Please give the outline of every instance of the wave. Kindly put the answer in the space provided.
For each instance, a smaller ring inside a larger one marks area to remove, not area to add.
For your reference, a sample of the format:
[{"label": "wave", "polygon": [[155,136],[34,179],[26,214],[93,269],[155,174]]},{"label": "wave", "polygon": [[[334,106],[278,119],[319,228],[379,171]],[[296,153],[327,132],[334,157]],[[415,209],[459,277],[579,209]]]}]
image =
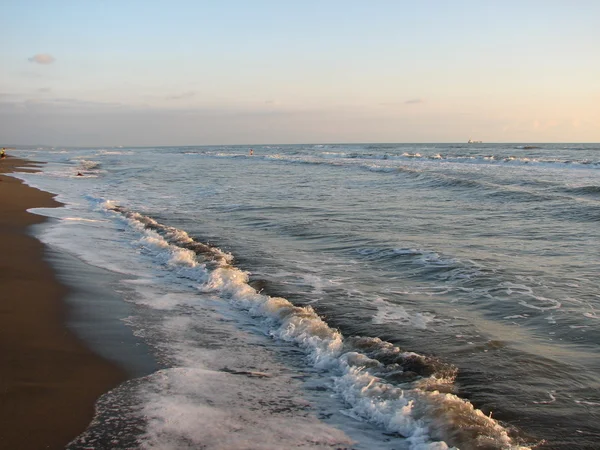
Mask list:
[{"label": "wave", "polygon": [[396,265],[408,265],[420,267],[425,272],[439,281],[452,282],[456,281],[465,282],[476,278],[482,274],[483,268],[471,261],[466,263],[452,257],[440,255],[434,251],[421,249],[409,248],[360,248],[355,251],[363,258],[370,261],[375,261],[380,263]]},{"label": "wave", "polygon": [[[97,177],[102,171],[101,167],[101,163],[99,161],[89,160],[79,157],[68,161],[71,163],[76,163],[77,165],[74,169],[70,169],[67,176],[90,177]],[[67,175],[67,173],[64,174]]]},{"label": "wave", "polygon": [[[405,152],[400,155],[361,153],[329,150],[318,155],[276,153],[264,156],[264,158],[288,164],[325,165],[359,169],[382,173],[393,174],[398,173],[409,177],[429,187],[440,189],[456,189],[462,191],[477,191],[495,201],[502,202],[545,202],[555,200],[558,193],[595,197],[600,194],[600,186],[587,186],[559,191],[554,189],[535,191],[539,187],[554,187],[551,183],[525,179],[514,185],[495,183],[489,178],[471,178],[459,171],[453,174],[443,173],[444,167],[435,163],[439,161],[457,163],[467,161],[471,163],[502,164],[501,163],[522,165],[529,164],[572,164],[587,165],[588,161],[541,160],[511,156],[498,157],[493,155],[459,156],[448,157],[440,154],[427,155]],[[236,157],[230,154],[220,154],[219,157]],[[588,162],[600,166],[600,162],[594,163]],[[535,189],[527,189],[531,185]],[[478,171],[473,175],[479,175]],[[592,220],[596,220],[595,214]]]},{"label": "wave", "polygon": [[[400,151],[396,149],[379,147],[376,152],[359,149],[354,150],[348,149],[340,149],[332,147],[314,147],[306,151],[288,151],[280,153],[267,153],[263,155],[268,158],[297,163],[324,163],[338,160],[338,162],[349,161],[383,160],[394,161],[436,161],[451,162],[461,164],[486,164],[520,166],[529,166],[533,165],[554,167],[567,165],[587,167],[600,167],[600,160],[582,159],[566,159],[558,157],[544,157],[539,155],[495,154],[447,153],[441,151],[429,152],[420,152]],[[246,152],[235,154],[222,152],[205,152],[206,156],[229,158],[239,156],[247,156]]]},{"label": "wave", "polygon": [[273,297],[259,292],[249,284],[248,274],[235,266],[233,256],[213,246],[197,241],[182,230],[162,224],[150,217],[108,202],[106,209],[124,219],[143,236],[139,243],[143,250],[181,276],[199,282],[199,291],[217,295],[263,324],[273,338],[294,344],[303,350],[309,363],[314,367],[333,377],[333,391],[348,404],[346,415],[378,425],[386,431],[405,439],[411,449],[446,449],[452,445],[466,450],[481,448],[496,449],[523,448],[510,437],[508,431],[498,422],[477,409],[469,402],[454,394],[457,368],[436,358],[404,350],[379,338],[360,336],[344,337],[340,331],[332,328],[309,306],[300,307],[281,297]]},{"label": "wave", "polygon": [[560,207],[554,208],[554,213],[556,217],[567,222],[600,222],[600,205],[585,204],[581,205],[574,201],[572,204],[566,204]]},{"label": "wave", "polygon": [[[462,260],[458,258],[439,254],[430,250],[411,248],[379,248],[366,247],[355,250],[360,257],[372,262],[380,263],[386,268],[390,265],[402,266],[408,278],[413,277],[420,282],[418,286],[406,286],[400,289],[387,291],[391,294],[399,294],[403,296],[442,296],[452,291],[460,291],[465,298],[475,299],[482,309],[491,310],[490,304],[503,303],[505,312],[509,310],[513,312],[511,319],[523,317],[524,311],[533,310],[543,312],[562,309],[562,302],[554,298],[541,282],[533,281],[523,284],[519,277],[498,268],[488,267],[471,260]],[[378,309],[372,321],[378,324],[391,323],[408,325],[418,329],[425,329],[437,323],[443,323],[444,319],[431,312],[416,312],[385,298],[379,298],[372,303]],[[434,285],[421,283],[423,279],[434,281]]]},{"label": "wave", "polygon": [[[336,151],[330,150],[322,152],[319,156],[326,159],[381,160],[440,160],[448,162],[471,164],[500,164],[529,166],[530,165],[544,165],[557,166],[570,165],[593,166],[600,166],[600,160],[595,161],[587,159],[563,159],[555,157],[550,158],[537,155],[520,155],[478,154],[444,153],[440,151],[433,153],[425,153],[405,151],[400,152],[395,149],[379,148],[380,152],[348,151],[340,150]],[[539,148],[527,147],[523,147],[518,150],[530,150]]]},{"label": "wave", "polygon": [[79,167],[84,171],[90,172],[95,171],[96,171],[100,168],[101,164],[101,163],[97,161],[85,160],[79,160]]},{"label": "wave", "polygon": [[125,151],[115,150],[106,150],[102,149],[97,153],[100,155],[118,156],[123,155],[133,155],[134,153],[133,151],[129,150]]},{"label": "wave", "polygon": [[569,193],[577,195],[596,196],[600,196],[600,186],[596,185],[586,185],[588,186],[570,187],[564,190]]}]

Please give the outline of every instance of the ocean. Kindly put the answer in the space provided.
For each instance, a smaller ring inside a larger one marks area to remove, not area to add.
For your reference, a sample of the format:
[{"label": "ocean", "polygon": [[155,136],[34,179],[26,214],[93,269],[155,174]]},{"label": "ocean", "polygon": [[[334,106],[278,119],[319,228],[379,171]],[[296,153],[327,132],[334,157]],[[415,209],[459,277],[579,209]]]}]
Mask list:
[{"label": "ocean", "polygon": [[[114,274],[115,281],[102,287],[117,306],[103,308],[132,338],[123,342],[124,365],[136,366],[136,354],[149,353],[156,367],[142,371],[99,399],[95,421],[68,448],[223,449],[600,449],[600,144],[314,144],[270,146],[207,146],[132,148],[21,148],[13,154],[45,163],[40,172],[17,174],[30,185],[57,194],[64,208],[35,210],[52,218],[35,232],[45,244],[91,266]],[[102,338],[92,325],[86,333]]]}]

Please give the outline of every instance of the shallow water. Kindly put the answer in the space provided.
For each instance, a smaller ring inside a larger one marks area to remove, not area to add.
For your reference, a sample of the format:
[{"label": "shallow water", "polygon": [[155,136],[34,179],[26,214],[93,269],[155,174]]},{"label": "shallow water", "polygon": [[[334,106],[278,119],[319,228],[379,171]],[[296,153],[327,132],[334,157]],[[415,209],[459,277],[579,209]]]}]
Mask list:
[{"label": "shallow water", "polygon": [[593,449],[600,440],[600,289],[600,145],[541,144],[531,148],[511,144],[341,145],[257,146],[249,157],[249,147],[218,147],[22,149],[21,155],[48,163],[41,173],[18,175],[33,185],[58,194],[66,208],[41,211],[58,219],[44,227],[42,240],[95,266],[118,273],[123,280],[110,288],[132,307],[126,324],[156,354],[161,370],[126,383],[101,399],[97,421],[71,447],[82,448],[93,443],[121,448],[382,448],[513,448],[524,447]]}]

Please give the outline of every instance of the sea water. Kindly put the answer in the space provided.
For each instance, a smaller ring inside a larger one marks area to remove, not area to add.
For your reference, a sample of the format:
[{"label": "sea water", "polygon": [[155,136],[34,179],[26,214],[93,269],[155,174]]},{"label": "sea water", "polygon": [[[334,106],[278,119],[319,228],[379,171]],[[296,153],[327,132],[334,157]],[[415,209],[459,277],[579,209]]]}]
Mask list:
[{"label": "sea water", "polygon": [[352,448],[357,449],[514,449],[523,447],[589,449],[600,448],[600,145],[435,144],[333,145],[252,146],[212,146],[139,148],[23,148],[19,155],[47,163],[39,173],[17,175],[32,185],[57,194],[64,208],[37,210],[52,217],[39,236],[44,242],[91,265],[117,273],[121,282],[105,287],[131,307],[123,320],[131,333],[146,343],[157,362],[158,370],[128,381],[99,399],[95,421],[69,448],[246,449]]}]

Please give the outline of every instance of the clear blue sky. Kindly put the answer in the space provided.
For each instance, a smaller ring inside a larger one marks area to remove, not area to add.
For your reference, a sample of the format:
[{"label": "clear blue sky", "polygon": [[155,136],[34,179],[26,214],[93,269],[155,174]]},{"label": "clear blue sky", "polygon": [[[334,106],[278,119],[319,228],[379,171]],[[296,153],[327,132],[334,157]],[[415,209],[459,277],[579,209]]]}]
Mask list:
[{"label": "clear blue sky", "polygon": [[2,27],[0,77],[0,142],[8,144],[103,145],[178,145],[334,142],[463,142],[470,137],[490,142],[600,142],[600,0],[444,1],[342,1],[332,0],[276,1],[0,0]]}]

